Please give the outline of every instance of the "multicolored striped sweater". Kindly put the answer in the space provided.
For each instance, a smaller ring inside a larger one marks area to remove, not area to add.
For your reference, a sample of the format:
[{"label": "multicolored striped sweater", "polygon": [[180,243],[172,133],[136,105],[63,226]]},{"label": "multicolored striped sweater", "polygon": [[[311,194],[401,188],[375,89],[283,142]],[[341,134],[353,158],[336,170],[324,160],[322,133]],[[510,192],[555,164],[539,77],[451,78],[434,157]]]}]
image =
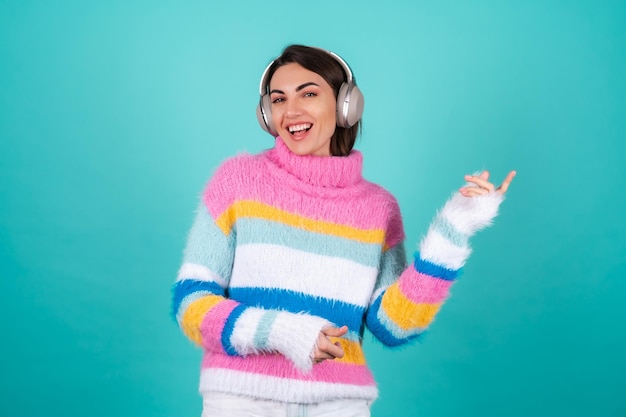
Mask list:
[{"label": "multicolored striped sweater", "polygon": [[[341,398],[376,399],[377,388],[362,349],[364,326],[385,345],[398,346],[418,337],[431,323],[470,252],[468,237],[491,222],[502,198],[497,192],[483,197],[466,198],[456,193],[438,214],[422,241],[414,262],[407,267],[402,220],[397,202],[390,192],[362,178],[362,154],[355,150],[347,157],[298,156],[291,153],[278,137],[275,147],[258,155],[241,155],[226,161],[217,171],[206,188],[184,252],[184,261],[174,286],[173,313],[184,333],[204,349],[200,383],[200,392],[215,391],[287,402],[312,403]],[[349,332],[338,340],[346,354],[343,358],[313,364],[311,356],[320,330],[331,325],[348,325]]]}]

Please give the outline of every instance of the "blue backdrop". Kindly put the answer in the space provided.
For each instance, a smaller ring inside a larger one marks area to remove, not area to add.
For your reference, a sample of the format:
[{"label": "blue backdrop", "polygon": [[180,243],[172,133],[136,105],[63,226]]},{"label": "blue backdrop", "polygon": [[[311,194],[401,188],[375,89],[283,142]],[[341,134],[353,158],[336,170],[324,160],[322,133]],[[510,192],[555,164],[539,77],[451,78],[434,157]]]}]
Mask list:
[{"label": "blue backdrop", "polygon": [[488,168],[498,183],[511,168],[519,171],[496,224],[473,239],[474,253],[451,297],[423,343],[398,350],[386,350],[367,335],[366,352],[382,392],[373,409],[374,416],[626,416],[626,314],[622,303],[626,270],[626,170],[622,162],[626,147],[626,9],[625,1],[330,1],[108,1],[104,2],[0,0],[0,329],[0,416],[200,416],[201,402],[197,392],[200,351],[184,338],[169,316],[169,294],[199,194],[208,177],[223,159],[241,151],[257,152],[272,145],[272,138],[260,130],[254,115],[261,71],[288,43],[304,43],[334,50],[350,63],[366,99],[363,134],[356,147],[365,154],[365,176],[396,194],[404,215],[409,250],[415,247],[435,212],[467,173]]}]

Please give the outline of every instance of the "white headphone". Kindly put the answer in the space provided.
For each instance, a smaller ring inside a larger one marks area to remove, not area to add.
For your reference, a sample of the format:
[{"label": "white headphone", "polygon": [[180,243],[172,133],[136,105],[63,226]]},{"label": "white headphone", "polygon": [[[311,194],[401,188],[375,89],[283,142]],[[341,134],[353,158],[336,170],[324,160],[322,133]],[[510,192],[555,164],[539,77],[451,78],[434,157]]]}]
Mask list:
[{"label": "white headphone", "polygon": [[[337,95],[336,116],[337,127],[348,128],[354,126],[361,118],[363,113],[364,103],[363,95],[357,85],[350,68],[346,62],[335,53],[319,48],[315,48],[325,52],[334,58],[342,67],[347,79],[341,86]],[[257,118],[262,129],[274,136],[278,135],[272,121],[270,95],[268,90],[269,84],[268,76],[270,67],[274,64],[273,60],[266,68],[261,78],[259,90],[260,96],[259,104],[257,107]]]}]

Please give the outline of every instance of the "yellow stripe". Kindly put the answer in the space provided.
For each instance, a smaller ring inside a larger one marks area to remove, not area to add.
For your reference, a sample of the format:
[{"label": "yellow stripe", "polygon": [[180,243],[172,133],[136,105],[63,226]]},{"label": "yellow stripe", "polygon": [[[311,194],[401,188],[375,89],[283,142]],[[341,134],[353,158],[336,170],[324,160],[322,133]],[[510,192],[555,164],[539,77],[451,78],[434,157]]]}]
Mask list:
[{"label": "yellow stripe", "polygon": [[441,303],[435,304],[431,304],[423,303],[417,304],[411,301],[401,292],[397,283],[388,288],[381,302],[381,306],[384,310],[388,317],[402,329],[407,330],[418,327],[423,328],[427,327],[433,320],[435,315],[440,310]]},{"label": "yellow stripe", "polygon": [[217,218],[216,223],[226,236],[229,234],[233,225],[239,217],[245,217],[258,218],[278,222],[290,226],[313,232],[337,236],[365,243],[384,244],[384,230],[380,229],[362,229],[319,220],[314,220],[295,214],[258,202],[257,201],[235,201],[225,212]]},{"label": "yellow stripe", "polygon": [[339,342],[341,346],[344,351],[344,356],[340,359],[334,359],[334,361],[351,364],[360,365],[366,365],[365,357],[360,343],[358,342],[347,340],[342,338],[328,337],[332,343]]},{"label": "yellow stripe", "polygon": [[181,326],[183,331],[192,341],[201,346],[202,344],[202,336],[200,332],[200,327],[207,312],[218,303],[224,299],[222,296],[210,295],[209,296],[203,297],[191,303],[186,310],[182,317]]}]

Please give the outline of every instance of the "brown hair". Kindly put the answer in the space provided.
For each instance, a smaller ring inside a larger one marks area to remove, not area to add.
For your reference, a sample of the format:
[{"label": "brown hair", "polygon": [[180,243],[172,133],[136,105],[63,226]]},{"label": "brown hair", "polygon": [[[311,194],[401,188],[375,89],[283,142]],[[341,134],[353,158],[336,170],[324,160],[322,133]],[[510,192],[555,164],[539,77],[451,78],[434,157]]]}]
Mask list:
[{"label": "brown hair", "polygon": [[[334,92],[336,98],[338,95],[341,85],[348,79],[342,67],[336,59],[321,49],[300,45],[290,45],[284,49],[281,55],[275,59],[268,70],[267,79],[268,86],[275,71],[280,67],[292,63],[296,63],[308,70],[318,74],[330,85]],[[347,156],[350,152],[355,144],[356,138],[361,128],[361,121],[359,120],[355,125],[349,128],[345,128],[337,126],[331,138],[330,149],[331,156]]]}]

